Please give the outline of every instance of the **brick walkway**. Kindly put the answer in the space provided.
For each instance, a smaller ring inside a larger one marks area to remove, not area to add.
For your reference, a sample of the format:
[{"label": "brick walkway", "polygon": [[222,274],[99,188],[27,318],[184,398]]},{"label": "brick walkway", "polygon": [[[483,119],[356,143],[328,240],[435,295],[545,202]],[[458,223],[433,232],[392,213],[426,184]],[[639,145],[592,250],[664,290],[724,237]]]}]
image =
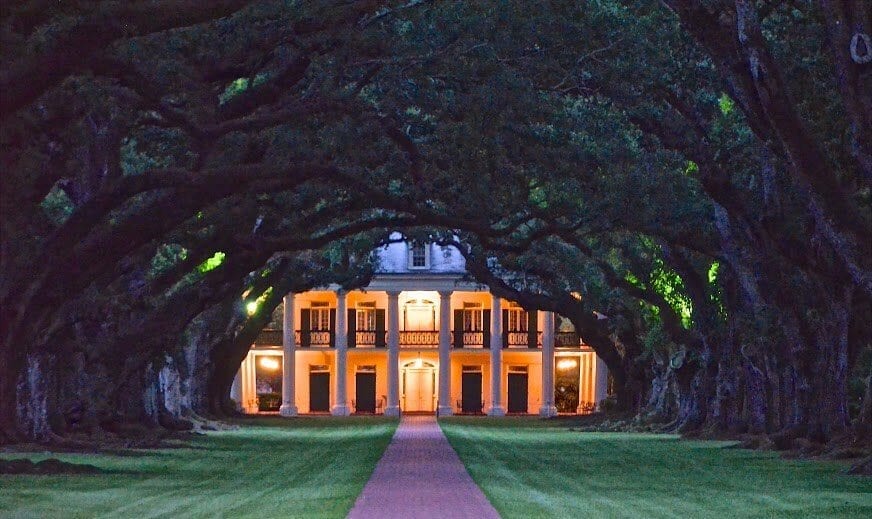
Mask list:
[{"label": "brick walkway", "polygon": [[433,416],[404,416],[391,442],[349,514],[348,518],[499,518],[498,514],[466,471],[459,458],[446,439]]}]

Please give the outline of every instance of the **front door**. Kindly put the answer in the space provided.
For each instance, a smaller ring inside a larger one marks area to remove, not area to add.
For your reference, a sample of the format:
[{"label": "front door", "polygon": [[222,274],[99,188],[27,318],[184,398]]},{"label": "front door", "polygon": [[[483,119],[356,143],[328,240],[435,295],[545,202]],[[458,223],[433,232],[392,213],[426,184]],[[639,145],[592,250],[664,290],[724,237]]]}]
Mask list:
[{"label": "front door", "polygon": [[356,375],[356,390],[355,411],[358,413],[375,413],[376,407],[376,395],[375,397],[376,377],[374,372],[358,372]]},{"label": "front door", "polygon": [[330,376],[328,372],[311,372],[309,379],[309,408],[310,412],[329,412],[330,383]]},{"label": "front door", "polygon": [[508,413],[528,413],[528,375],[525,373],[508,373]]},{"label": "front door", "polygon": [[411,412],[434,412],[435,369],[430,368],[405,368],[404,373],[404,411]]},{"label": "front door", "polygon": [[482,391],[482,374],[473,372],[464,372],[462,375],[462,394],[461,409],[463,413],[480,413],[482,410],[482,401],[481,397]]}]

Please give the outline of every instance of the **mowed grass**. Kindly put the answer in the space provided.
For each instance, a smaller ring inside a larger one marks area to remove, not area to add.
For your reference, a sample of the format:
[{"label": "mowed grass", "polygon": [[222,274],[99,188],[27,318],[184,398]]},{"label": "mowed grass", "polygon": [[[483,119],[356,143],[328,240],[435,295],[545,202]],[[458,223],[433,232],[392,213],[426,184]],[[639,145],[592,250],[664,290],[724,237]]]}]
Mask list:
[{"label": "mowed grass", "polygon": [[872,517],[872,478],[843,475],[844,463],[782,460],[774,453],[731,448],[731,442],[689,441],[668,435],[572,432],[562,421],[533,418],[492,419],[480,417],[456,417],[440,420],[441,427],[473,478],[502,517],[642,517],[646,518],[763,517]]},{"label": "mowed grass", "polygon": [[350,509],[389,442],[397,424],[396,420],[370,417],[332,418],[307,417],[294,419],[265,418],[242,421],[239,430],[214,432],[195,439],[188,448],[132,451],[120,456],[100,454],[1,454],[5,458],[27,457],[36,461],[52,456],[70,462],[91,464],[112,473],[97,475],[29,476],[0,475],[0,517],[34,517],[45,518],[102,517],[135,518],[174,517],[344,517]]}]

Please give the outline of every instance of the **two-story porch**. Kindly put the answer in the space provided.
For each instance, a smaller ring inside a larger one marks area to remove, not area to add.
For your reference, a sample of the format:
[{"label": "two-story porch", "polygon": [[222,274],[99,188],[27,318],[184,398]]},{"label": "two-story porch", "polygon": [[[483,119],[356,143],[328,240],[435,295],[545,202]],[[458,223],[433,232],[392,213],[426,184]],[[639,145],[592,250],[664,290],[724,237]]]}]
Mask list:
[{"label": "two-story porch", "polygon": [[438,412],[442,414],[486,412],[495,416],[508,413],[538,413],[548,416],[561,412],[588,412],[606,396],[606,367],[573,333],[554,326],[555,316],[547,312],[529,312],[511,302],[492,296],[483,286],[463,281],[458,275],[415,275],[378,276],[366,289],[346,292],[334,288],[286,296],[281,312],[281,324],[263,332],[242,365],[232,394],[246,412],[280,409],[283,414],[331,412],[340,416],[354,412],[396,414],[402,411]]}]

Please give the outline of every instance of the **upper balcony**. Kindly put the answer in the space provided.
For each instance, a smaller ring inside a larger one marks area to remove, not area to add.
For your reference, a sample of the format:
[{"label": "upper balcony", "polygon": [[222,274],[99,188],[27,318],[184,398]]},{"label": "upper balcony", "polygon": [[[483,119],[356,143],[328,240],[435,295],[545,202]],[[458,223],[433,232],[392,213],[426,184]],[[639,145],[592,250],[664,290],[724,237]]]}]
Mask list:
[{"label": "upper balcony", "polygon": [[[437,349],[439,344],[439,330],[410,331],[402,330],[399,334],[399,347],[406,349]],[[451,330],[451,349],[485,349],[490,347],[491,334],[486,331]],[[295,335],[295,344],[300,348],[335,348],[335,333],[330,330],[296,330]],[[509,331],[502,334],[503,349],[537,349],[542,347],[543,332]],[[357,331],[348,334],[348,348],[385,348],[387,344],[387,332],[383,330]],[[282,329],[263,329],[255,342],[255,346],[282,346]],[[555,337],[555,348],[578,348],[584,345],[578,335],[573,332],[556,332]]]}]

